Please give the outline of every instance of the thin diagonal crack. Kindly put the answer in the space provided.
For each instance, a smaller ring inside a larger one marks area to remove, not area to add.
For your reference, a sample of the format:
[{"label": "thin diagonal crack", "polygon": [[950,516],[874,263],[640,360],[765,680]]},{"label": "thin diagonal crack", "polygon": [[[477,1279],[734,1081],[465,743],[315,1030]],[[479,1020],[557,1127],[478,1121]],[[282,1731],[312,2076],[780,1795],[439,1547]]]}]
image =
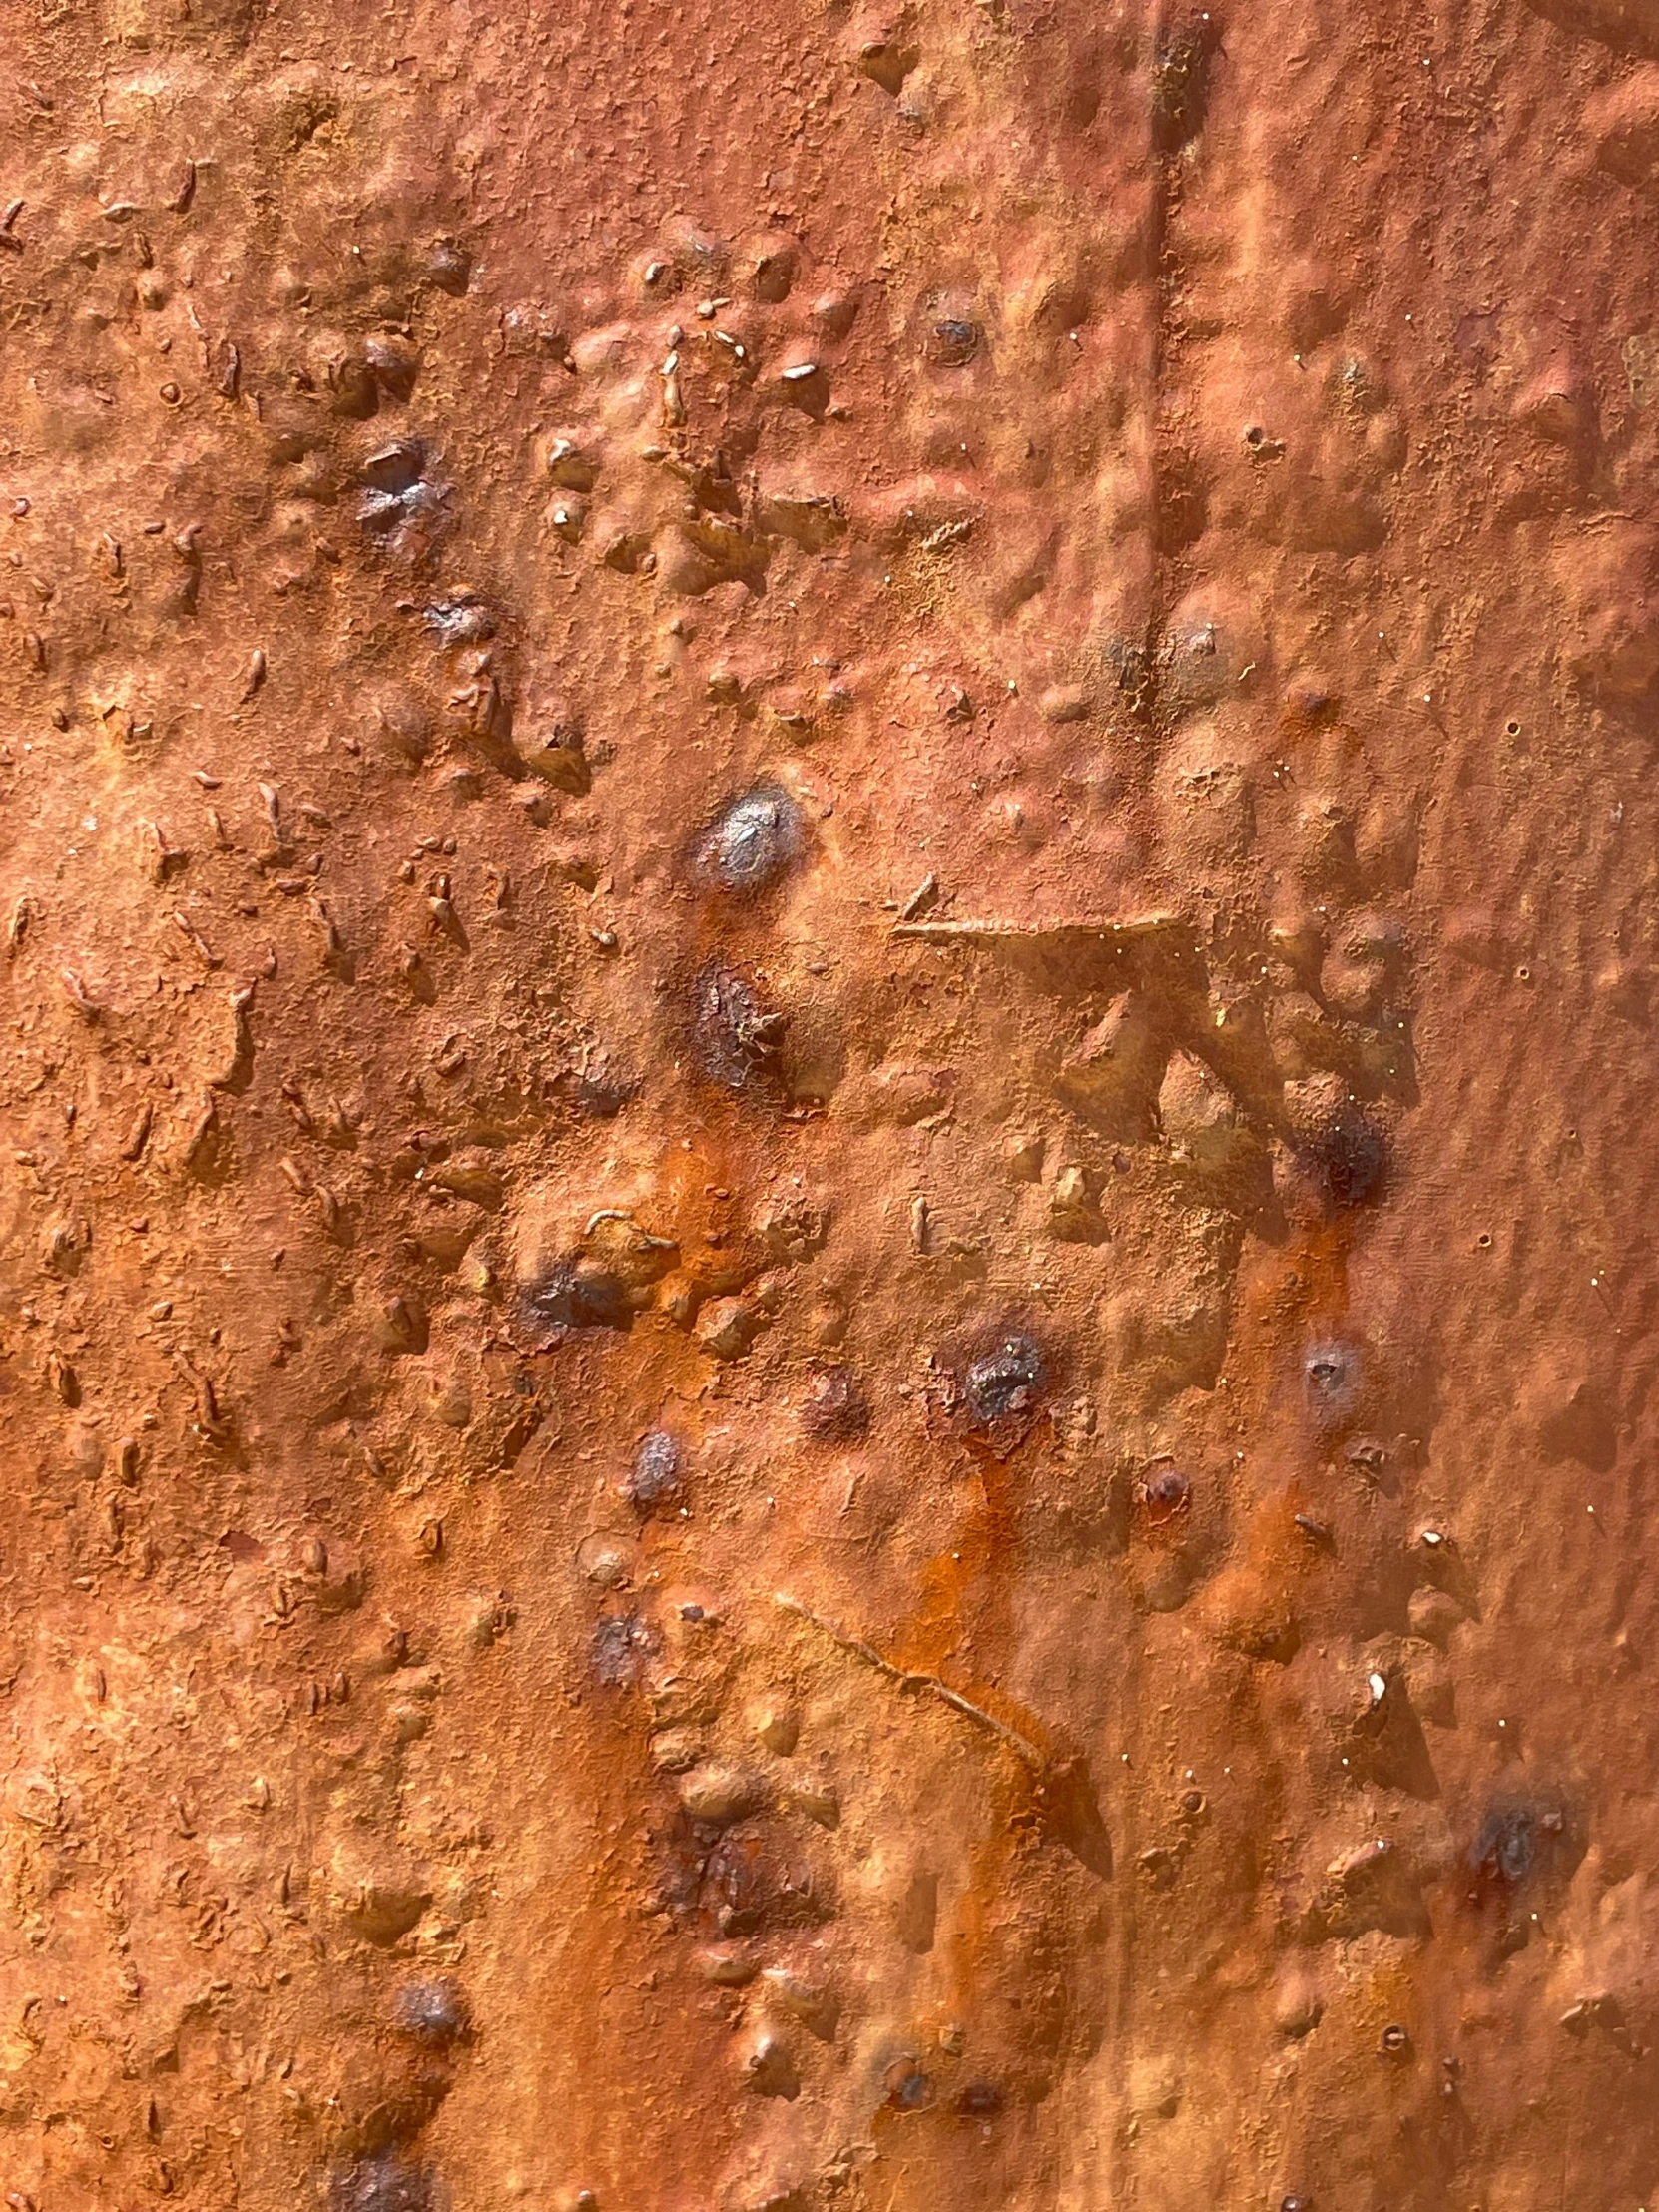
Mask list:
[{"label": "thin diagonal crack", "polygon": [[787,1593],[776,1593],[775,1601],[781,1609],[810,1625],[843,1651],[890,1679],[907,1692],[926,1692],[999,1739],[1039,1776],[1048,1772],[1051,1763],[1048,1755],[1030,1740],[933,1675],[903,1668],[885,1657],[874,1646],[827,1620]]}]

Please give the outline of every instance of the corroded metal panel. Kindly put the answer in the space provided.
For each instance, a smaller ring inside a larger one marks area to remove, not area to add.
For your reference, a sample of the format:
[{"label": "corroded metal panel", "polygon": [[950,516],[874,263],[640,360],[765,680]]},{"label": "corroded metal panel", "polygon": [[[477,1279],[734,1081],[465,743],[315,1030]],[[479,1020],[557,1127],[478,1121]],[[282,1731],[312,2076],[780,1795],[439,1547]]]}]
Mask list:
[{"label": "corroded metal panel", "polygon": [[1,1402],[9,1510],[0,1541],[0,2192],[21,2211],[1114,2212],[1633,2209],[1659,2190],[1651,1495],[1656,814],[1659,22],[1652,0],[1085,8],[1079,0],[519,9],[201,0],[9,0],[0,93]]}]

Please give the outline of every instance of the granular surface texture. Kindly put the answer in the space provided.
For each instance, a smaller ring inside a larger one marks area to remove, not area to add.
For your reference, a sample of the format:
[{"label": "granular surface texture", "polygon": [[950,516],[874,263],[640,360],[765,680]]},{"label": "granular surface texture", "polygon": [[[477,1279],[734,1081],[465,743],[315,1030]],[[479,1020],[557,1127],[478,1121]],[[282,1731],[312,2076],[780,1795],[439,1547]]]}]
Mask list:
[{"label": "granular surface texture", "polygon": [[557,8],[458,0],[3,0],[0,134],[0,2196],[28,2212],[1631,2212],[1659,2201],[1659,1609],[1650,1575],[1656,1427],[1659,605],[1659,9],[1653,0],[622,0]]}]

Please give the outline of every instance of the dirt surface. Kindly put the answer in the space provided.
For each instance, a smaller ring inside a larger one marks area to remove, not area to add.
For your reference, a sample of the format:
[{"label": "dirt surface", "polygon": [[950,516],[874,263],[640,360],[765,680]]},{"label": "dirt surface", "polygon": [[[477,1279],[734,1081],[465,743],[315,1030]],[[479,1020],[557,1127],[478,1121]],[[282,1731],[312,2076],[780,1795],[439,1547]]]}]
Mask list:
[{"label": "dirt surface", "polygon": [[1635,2212],[1659,2191],[1659,1710],[1653,1697],[1655,731],[1659,723],[1659,16],[1653,0],[1094,11],[1077,0],[535,9],[193,0],[8,0],[0,59],[0,2194],[18,2212]]}]

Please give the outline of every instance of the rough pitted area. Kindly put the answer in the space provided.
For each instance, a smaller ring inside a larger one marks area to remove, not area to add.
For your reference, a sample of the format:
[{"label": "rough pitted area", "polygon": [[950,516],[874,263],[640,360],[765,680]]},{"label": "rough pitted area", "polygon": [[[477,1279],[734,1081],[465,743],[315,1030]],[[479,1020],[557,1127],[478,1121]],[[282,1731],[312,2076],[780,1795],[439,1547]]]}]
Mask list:
[{"label": "rough pitted area", "polygon": [[1654,1452],[1654,736],[1659,727],[1659,15],[1649,0],[1461,0],[1379,9],[1008,0],[561,9],[222,0],[10,0],[0,72],[1,1402],[11,1513],[0,1539],[0,2194],[24,2212],[1634,2212],[1659,2190],[1659,1738],[1647,1470]]}]

